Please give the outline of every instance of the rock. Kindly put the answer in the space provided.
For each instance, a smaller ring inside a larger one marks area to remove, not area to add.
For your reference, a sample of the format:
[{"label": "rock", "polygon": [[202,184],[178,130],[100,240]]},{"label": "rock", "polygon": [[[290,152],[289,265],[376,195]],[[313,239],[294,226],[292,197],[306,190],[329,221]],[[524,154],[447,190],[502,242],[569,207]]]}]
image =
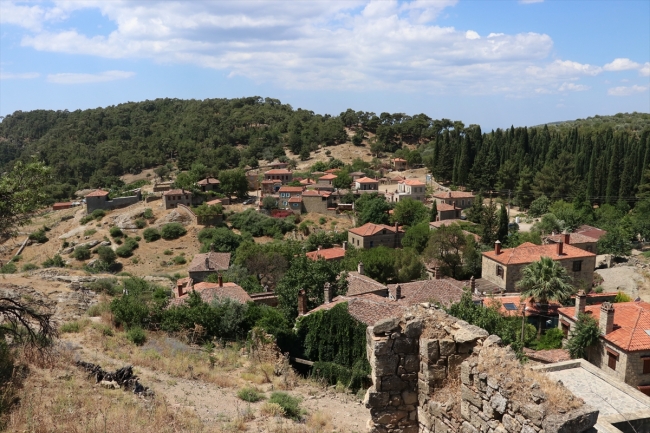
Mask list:
[{"label": "rock", "polygon": [[109,241],[103,241],[98,245],[103,246],[110,246],[111,244],[111,242]]},{"label": "rock", "polygon": [[116,382],[114,381],[109,381],[103,380],[99,383],[103,388],[112,389],[120,389],[120,385]]},{"label": "rock", "polygon": [[187,225],[192,223],[192,219],[188,214],[184,212],[179,212],[178,210],[174,210],[168,214],[164,217],[156,221],[154,227],[158,228],[168,223],[175,222],[182,223],[180,224]]},{"label": "rock", "polygon": [[489,333],[485,330],[477,326],[468,324],[463,326],[454,333],[453,337],[456,342],[460,344],[470,342],[483,338],[488,337]]},{"label": "rock", "polygon": [[496,411],[501,414],[505,412],[507,405],[507,400],[500,393],[496,392],[497,393],[494,393],[490,399],[490,406]]},{"label": "rock", "polygon": [[423,322],[421,319],[416,319],[411,321],[410,321],[406,324],[405,331],[405,335],[410,338],[414,338],[420,336],[422,332]]},{"label": "rock", "polygon": [[399,318],[386,318],[388,319],[383,319],[376,322],[373,328],[374,335],[382,335],[388,332],[391,332],[398,329],[400,320]]},{"label": "rock", "polygon": [[483,343],[483,347],[489,347],[494,345],[501,346],[502,342],[501,338],[495,335],[489,335]]},{"label": "rock", "polygon": [[62,250],[61,250],[60,254],[66,255],[71,254],[74,250],[74,246],[66,248]]},{"label": "rock", "polygon": [[557,414],[547,415],[542,422],[542,427],[546,433],[564,433],[583,432],[595,425],[598,417],[598,411],[587,405],[583,405],[582,407],[564,414]]}]

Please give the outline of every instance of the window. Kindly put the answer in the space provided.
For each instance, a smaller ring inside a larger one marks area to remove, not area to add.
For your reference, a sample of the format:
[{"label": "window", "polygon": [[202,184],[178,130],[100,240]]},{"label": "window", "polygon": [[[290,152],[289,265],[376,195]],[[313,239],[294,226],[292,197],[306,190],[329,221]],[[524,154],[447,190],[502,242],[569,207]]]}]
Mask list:
[{"label": "window", "polygon": [[573,272],[580,272],[581,270],[582,261],[573,261],[572,268],[573,268]]},{"label": "window", "polygon": [[283,201],[283,205],[286,206],[287,205],[287,201]]},{"label": "window", "polygon": [[616,366],[618,357],[618,354],[612,353],[612,352],[608,350],[607,356],[608,354],[608,367],[612,369],[612,370],[616,370]]},{"label": "window", "polygon": [[650,374],[650,357],[645,357],[647,358],[642,358],[643,364],[643,374]]},{"label": "window", "polygon": [[503,278],[504,276],[504,270],[502,266],[498,265],[497,264],[496,271],[496,275],[499,277]]},{"label": "window", "polygon": [[591,252],[592,252],[593,248],[591,245],[590,245],[586,247],[586,251]]},{"label": "window", "polygon": [[374,241],[370,241],[370,247],[373,247],[374,245]]},{"label": "window", "polygon": [[570,325],[567,323],[563,321],[561,323],[561,329],[565,337],[568,337],[568,334],[570,329]]}]

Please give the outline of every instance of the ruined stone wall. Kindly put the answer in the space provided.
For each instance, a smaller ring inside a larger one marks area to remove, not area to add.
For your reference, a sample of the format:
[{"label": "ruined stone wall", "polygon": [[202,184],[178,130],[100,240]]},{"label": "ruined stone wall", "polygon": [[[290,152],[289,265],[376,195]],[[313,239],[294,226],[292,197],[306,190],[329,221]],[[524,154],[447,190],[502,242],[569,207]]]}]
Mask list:
[{"label": "ruined stone wall", "polygon": [[[598,412],[591,409],[573,396],[567,389],[522,366],[511,349],[501,347],[501,340],[482,329],[450,316],[438,309],[425,304],[414,307],[403,318],[389,319],[378,322],[367,330],[367,352],[372,371],[373,384],[366,393],[365,404],[370,410],[369,431],[373,433],[545,433],[562,432],[580,433],[595,425]],[[549,407],[547,391],[551,393],[562,408]]]}]

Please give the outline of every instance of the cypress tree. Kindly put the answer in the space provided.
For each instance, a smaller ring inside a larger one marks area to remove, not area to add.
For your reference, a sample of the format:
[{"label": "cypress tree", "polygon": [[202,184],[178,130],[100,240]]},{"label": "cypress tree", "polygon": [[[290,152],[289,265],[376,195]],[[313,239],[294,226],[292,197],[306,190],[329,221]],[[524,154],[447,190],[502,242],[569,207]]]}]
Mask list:
[{"label": "cypress tree", "polygon": [[504,204],[502,204],[501,207],[498,218],[498,228],[496,236],[499,241],[503,243],[507,240],[508,234],[508,227],[509,221],[506,209]]},{"label": "cypress tree", "polygon": [[437,208],[437,202],[434,198],[432,205],[430,216],[430,221],[433,222],[437,220],[437,213],[438,215]]}]

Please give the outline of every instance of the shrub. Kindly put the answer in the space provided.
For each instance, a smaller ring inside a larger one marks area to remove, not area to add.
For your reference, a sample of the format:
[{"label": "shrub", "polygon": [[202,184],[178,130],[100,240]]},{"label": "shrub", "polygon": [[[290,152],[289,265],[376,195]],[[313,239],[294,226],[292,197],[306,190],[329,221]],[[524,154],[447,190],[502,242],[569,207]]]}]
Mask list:
[{"label": "shrub", "polygon": [[106,215],[106,212],[104,210],[100,209],[95,209],[91,214],[92,218],[99,221],[100,220]]},{"label": "shrub", "polygon": [[166,240],[173,240],[185,235],[187,231],[183,225],[179,223],[169,223],[164,225],[161,229],[161,237]]},{"label": "shrub", "polygon": [[303,411],[300,408],[300,399],[296,397],[291,396],[284,392],[273,392],[269,400],[269,403],[274,403],[279,405],[282,409],[285,417],[295,419],[299,418]]},{"label": "shrub", "polygon": [[539,350],[545,350],[558,349],[562,347],[562,341],[564,337],[564,333],[560,329],[556,328],[550,328],[547,332],[531,345],[534,349]]},{"label": "shrub", "polygon": [[109,304],[105,302],[104,303],[100,303],[92,305],[87,311],[86,314],[91,317],[97,317],[101,316],[102,313],[106,312],[110,312],[110,304]]},{"label": "shrub", "polygon": [[138,229],[141,229],[145,227],[147,223],[146,222],[144,219],[136,219],[135,224]]},{"label": "shrub", "polygon": [[17,262],[21,260],[22,258],[22,256],[20,255],[16,255],[9,261],[13,262]]},{"label": "shrub", "polygon": [[65,267],[65,262],[61,256],[57,254],[51,258],[46,259],[41,265],[45,268],[55,267],[59,267],[61,268]]},{"label": "shrub", "polygon": [[48,241],[48,239],[46,235],[44,230],[40,230],[38,231],[30,234],[29,237],[30,240],[39,243],[44,243]]},{"label": "shrub", "polygon": [[619,291],[616,296],[613,302],[615,303],[628,302],[632,301],[632,298],[623,292]]},{"label": "shrub", "polygon": [[284,410],[283,409],[280,405],[276,403],[266,402],[261,408],[261,413],[268,416],[276,417],[281,416],[285,416]]},{"label": "shrub", "polygon": [[79,261],[83,261],[88,259],[91,257],[91,253],[89,249],[86,247],[79,247],[74,250],[73,255],[74,258]]},{"label": "shrub", "polygon": [[11,262],[10,262],[1,267],[0,270],[0,274],[12,274],[17,272],[17,268],[15,264]]},{"label": "shrub", "polygon": [[319,220],[319,224],[321,225],[325,224],[327,220],[326,219],[325,217],[320,217]]},{"label": "shrub", "polygon": [[171,250],[167,249],[163,251],[163,254],[166,255],[173,255],[173,252]]},{"label": "shrub", "polygon": [[157,229],[153,228],[148,228],[143,231],[143,238],[144,238],[146,242],[153,242],[161,238],[161,234],[160,233]]},{"label": "shrub", "polygon": [[22,267],[21,271],[25,272],[33,270],[38,269],[38,266],[35,264],[31,263],[27,263]]},{"label": "shrub", "polygon": [[245,387],[238,391],[237,396],[242,400],[253,403],[262,400],[264,397],[257,389],[249,387]]},{"label": "shrub", "polygon": [[79,332],[81,328],[80,323],[76,321],[71,321],[73,322],[68,322],[61,325],[60,330],[61,333],[77,333]]},{"label": "shrub", "polygon": [[150,219],[154,218],[154,216],[153,212],[151,208],[146,208],[143,213],[143,217],[146,219]]},{"label": "shrub", "polygon": [[569,336],[569,340],[566,347],[572,359],[580,358],[584,358],[587,348],[595,344],[598,340],[600,336],[600,330],[598,322],[593,318],[585,314],[580,314],[573,330]]},{"label": "shrub", "polygon": [[185,257],[181,256],[175,256],[173,260],[176,265],[181,265],[186,263],[186,261]]},{"label": "shrub", "polygon": [[98,231],[94,229],[89,229],[84,231],[84,236],[91,236],[93,235]]},{"label": "shrub", "polygon": [[135,344],[139,346],[143,344],[146,340],[146,333],[140,326],[136,326],[129,329],[126,334],[128,339]]},{"label": "shrub", "polygon": [[88,289],[92,290],[98,293],[105,293],[111,295],[115,295],[122,291],[119,287],[117,279],[113,278],[102,278],[87,284]]},{"label": "shrub", "polygon": [[125,244],[119,247],[115,250],[116,255],[120,257],[125,258],[129,257],[133,255],[133,250],[130,246]]},{"label": "shrub", "polygon": [[142,238],[140,236],[136,236],[134,237],[135,241],[139,242]]},{"label": "shrub", "polygon": [[119,238],[123,236],[124,234],[120,228],[116,226],[112,227],[111,227],[109,231],[110,236],[114,238]]},{"label": "shrub", "polygon": [[115,243],[118,245],[122,245],[123,243],[123,241],[121,239],[117,238],[116,240],[115,238]]},{"label": "shrub", "polygon": [[99,246],[96,251],[98,255],[100,260],[110,265],[110,264],[114,263],[116,259],[116,255],[115,251],[111,248],[107,246]]}]

